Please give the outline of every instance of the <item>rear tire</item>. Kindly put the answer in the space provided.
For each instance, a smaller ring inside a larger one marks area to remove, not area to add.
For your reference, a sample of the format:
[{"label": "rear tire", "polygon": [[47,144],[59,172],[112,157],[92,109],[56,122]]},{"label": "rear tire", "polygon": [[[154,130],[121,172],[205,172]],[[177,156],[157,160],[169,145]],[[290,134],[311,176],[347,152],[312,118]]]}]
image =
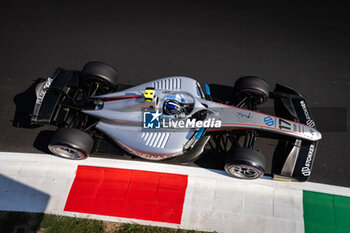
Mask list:
[{"label": "rear tire", "polygon": [[255,179],[259,178],[264,175],[266,165],[266,161],[264,155],[257,151],[251,149],[243,148],[237,148],[234,152],[229,154],[227,162],[225,166],[225,171],[231,176],[242,179]]},{"label": "rear tire", "polygon": [[242,98],[247,96],[255,99],[257,104],[261,104],[267,101],[269,94],[269,86],[267,82],[263,79],[255,76],[246,76],[239,78],[235,83],[234,90],[235,88],[235,98],[238,99]]},{"label": "rear tire", "polygon": [[81,82],[86,86],[90,86],[93,82],[98,83],[102,86],[99,88],[102,93],[100,94],[105,94],[114,90],[115,86],[117,85],[118,79],[118,72],[111,66],[102,62],[94,61],[86,63],[81,72],[80,79]]},{"label": "rear tire", "polygon": [[86,159],[91,152],[93,148],[94,142],[93,138],[88,134],[80,130],[72,128],[59,128],[52,137],[50,142],[48,148],[51,152],[57,156],[64,158],[76,160]]}]

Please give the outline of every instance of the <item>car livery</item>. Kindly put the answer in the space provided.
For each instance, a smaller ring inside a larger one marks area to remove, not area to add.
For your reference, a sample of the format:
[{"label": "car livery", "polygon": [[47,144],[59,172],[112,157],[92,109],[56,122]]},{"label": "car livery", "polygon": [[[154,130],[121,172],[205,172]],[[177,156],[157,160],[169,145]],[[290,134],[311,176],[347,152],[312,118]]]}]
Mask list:
[{"label": "car livery", "polygon": [[[49,145],[49,149],[57,156],[72,159],[84,159],[92,152],[96,139],[102,135],[107,137],[129,154],[149,160],[166,160],[177,159],[182,162],[192,161],[200,157],[209,141],[219,135],[224,135],[230,140],[231,148],[224,153],[227,158],[225,169],[228,174],[243,179],[257,179],[265,173],[266,160],[261,152],[254,150],[254,141],[260,137],[273,138],[278,140],[271,174],[275,179],[301,181],[306,181],[310,176],[318,142],[322,136],[318,131],[303,97],[292,89],[277,83],[272,93],[265,80],[254,76],[247,76],[238,79],[232,88],[232,98],[228,101],[216,98],[209,85],[205,85],[204,91],[199,83],[191,78],[179,76],[168,77],[129,87],[123,87],[117,82],[118,74],[113,67],[101,62],[88,62],[81,71],[69,70],[59,68],[36,88],[37,98],[32,117],[32,124],[51,124],[59,127]],[[274,101],[275,115],[266,114],[258,111],[258,106],[263,104],[268,100]]]}]

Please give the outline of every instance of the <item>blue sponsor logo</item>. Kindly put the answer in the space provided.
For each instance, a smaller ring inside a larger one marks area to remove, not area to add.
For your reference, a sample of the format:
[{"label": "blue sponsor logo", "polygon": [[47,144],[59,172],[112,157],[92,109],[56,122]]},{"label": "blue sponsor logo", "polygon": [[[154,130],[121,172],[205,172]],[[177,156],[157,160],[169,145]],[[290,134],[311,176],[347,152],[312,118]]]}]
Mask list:
[{"label": "blue sponsor logo", "polygon": [[160,113],[157,111],[146,111],[148,112],[143,112],[143,128],[148,129],[157,129],[161,127],[160,120],[161,113]]},{"label": "blue sponsor logo", "polygon": [[274,124],[274,119],[272,117],[268,116],[264,118],[264,123],[268,126],[273,126]]}]

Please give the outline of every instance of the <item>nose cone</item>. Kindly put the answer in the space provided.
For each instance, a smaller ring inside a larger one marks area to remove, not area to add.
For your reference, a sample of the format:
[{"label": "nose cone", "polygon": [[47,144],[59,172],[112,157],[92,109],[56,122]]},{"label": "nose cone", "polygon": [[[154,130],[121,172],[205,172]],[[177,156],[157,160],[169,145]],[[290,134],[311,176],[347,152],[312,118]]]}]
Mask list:
[{"label": "nose cone", "polygon": [[313,141],[317,141],[321,139],[322,139],[322,134],[320,132],[313,128],[309,128],[309,137],[310,135]]},{"label": "nose cone", "polygon": [[322,134],[321,133],[317,131],[316,136],[315,135],[316,139],[314,140],[318,140],[322,139]]}]

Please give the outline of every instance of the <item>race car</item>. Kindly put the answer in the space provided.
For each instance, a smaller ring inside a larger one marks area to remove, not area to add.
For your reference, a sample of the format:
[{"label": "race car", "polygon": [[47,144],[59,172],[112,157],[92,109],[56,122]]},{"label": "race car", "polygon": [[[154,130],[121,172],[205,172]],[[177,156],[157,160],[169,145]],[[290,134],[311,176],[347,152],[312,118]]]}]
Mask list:
[{"label": "race car", "polygon": [[[291,88],[278,84],[272,92],[264,79],[254,76],[247,76],[237,79],[230,94],[230,101],[214,98],[209,85],[205,84],[204,88],[194,79],[181,76],[166,77],[131,87],[126,87],[118,83],[118,72],[112,67],[102,62],[88,62],[80,71],[57,68],[53,74],[36,86],[36,101],[31,120],[33,124],[50,124],[58,127],[47,148],[56,156],[74,160],[86,159],[93,149],[97,139],[101,134],[107,137],[129,154],[148,160],[168,160],[177,159],[182,162],[192,161],[199,158],[209,140],[223,134],[227,137],[231,145],[229,151],[224,152],[226,157],[225,171],[231,176],[243,179],[256,179],[263,176],[266,169],[266,159],[262,153],[254,149],[255,140],[261,137],[278,139],[278,155],[274,157],[273,179],[296,181],[306,181],[310,176],[318,142],[321,138],[321,133],[317,129],[304,98]],[[268,99],[273,100],[275,116],[256,111],[258,106],[265,103]]]}]

